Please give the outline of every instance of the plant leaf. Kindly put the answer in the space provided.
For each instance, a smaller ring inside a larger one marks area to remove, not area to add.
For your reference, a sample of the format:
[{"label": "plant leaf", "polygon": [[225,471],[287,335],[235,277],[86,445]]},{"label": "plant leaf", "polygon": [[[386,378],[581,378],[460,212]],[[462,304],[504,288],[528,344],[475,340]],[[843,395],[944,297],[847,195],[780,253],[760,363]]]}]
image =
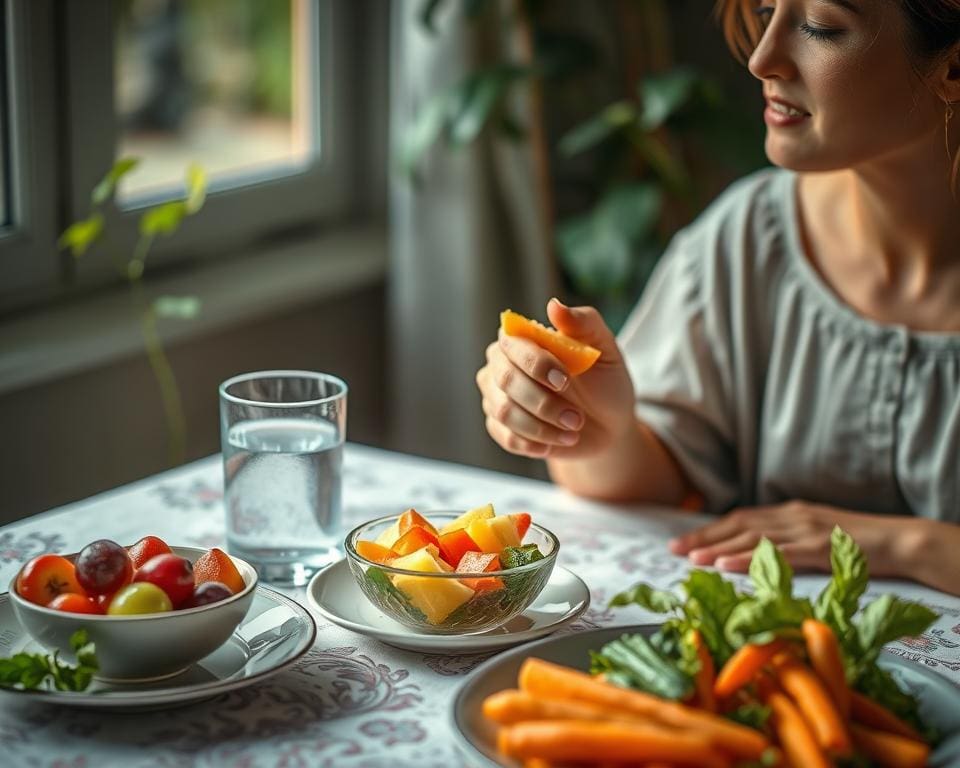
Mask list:
[{"label": "plant leaf", "polygon": [[626,126],[635,124],[637,119],[637,111],[635,105],[628,101],[620,101],[606,107],[597,115],[571,129],[559,141],[558,148],[562,155],[569,157],[591,148],[606,140]]},{"label": "plant leaf", "polygon": [[798,599],[790,598],[774,598],[763,600],[752,598],[745,599],[734,607],[724,627],[724,636],[735,650],[748,642],[764,644],[779,636],[798,635],[803,620],[812,616],[812,606],[807,598]]},{"label": "plant leaf", "polygon": [[95,241],[99,239],[102,234],[104,226],[103,216],[99,213],[93,213],[90,217],[73,223],[63,232],[58,240],[58,248],[63,249],[69,248],[74,257],[81,257]]},{"label": "plant leaf", "polygon": [[94,206],[100,205],[112,197],[121,178],[138,166],[140,161],[138,157],[125,157],[117,160],[114,164],[92,191],[91,199]]},{"label": "plant leaf", "polygon": [[185,201],[177,200],[161,204],[149,209],[140,218],[140,233],[147,237],[154,237],[158,235],[170,235],[177,231],[187,211]]},{"label": "plant leaf", "polygon": [[199,314],[201,306],[200,298],[193,296],[170,296],[166,295],[157,297],[153,303],[153,309],[157,316],[161,318],[192,319]]},{"label": "plant leaf", "polygon": [[198,212],[204,204],[206,198],[207,182],[207,175],[205,170],[199,165],[192,163],[188,168],[186,173],[187,195],[184,205],[186,215],[192,215]]},{"label": "plant leaf", "polygon": [[699,80],[699,76],[691,69],[683,67],[665,73],[655,74],[644,78],[640,85],[640,94],[643,110],[640,119],[640,127],[646,131],[652,131],[663,125],[669,118],[689,101]]},{"label": "plant leaf", "polygon": [[407,175],[412,174],[420,164],[422,156],[438,139],[444,126],[449,103],[452,97],[450,91],[444,91],[433,96],[416,115],[410,127],[403,133],[398,154],[398,162],[401,172]]},{"label": "plant leaf", "polygon": [[474,74],[463,83],[459,91],[458,108],[450,118],[448,133],[451,143],[455,146],[463,146],[473,141],[482,131],[494,109],[511,83],[529,75],[531,70],[513,65],[502,65],[487,71]]},{"label": "plant leaf", "polygon": [[418,18],[421,25],[429,34],[436,34],[435,16],[444,0],[426,0],[422,4],[418,13]]}]

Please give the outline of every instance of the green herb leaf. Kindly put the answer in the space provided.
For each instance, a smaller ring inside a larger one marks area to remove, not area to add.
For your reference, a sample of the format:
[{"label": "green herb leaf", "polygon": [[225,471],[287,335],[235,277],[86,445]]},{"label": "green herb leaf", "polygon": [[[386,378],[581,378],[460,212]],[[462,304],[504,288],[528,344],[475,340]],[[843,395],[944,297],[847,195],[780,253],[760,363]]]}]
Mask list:
[{"label": "green herb leaf", "polygon": [[87,633],[83,630],[79,630],[72,635],[70,641],[77,658],[77,665],[70,665],[60,661],[58,652],[49,655],[41,654],[18,653],[9,658],[0,658],[0,687],[12,688],[16,690],[32,690],[48,684],[61,691],[83,691],[88,687],[98,667],[94,645],[88,641]]},{"label": "green herb leaf", "polygon": [[537,545],[532,543],[516,547],[505,547],[502,551],[500,557],[501,565],[504,570],[510,569],[526,565],[543,559],[544,555],[540,551]]},{"label": "green herb leaf", "polygon": [[645,636],[639,634],[625,635],[605,645],[598,654],[593,654],[592,671],[607,673],[615,672],[619,680],[628,679],[631,687],[650,692],[669,699],[676,700],[684,698],[692,691],[693,683],[689,676],[682,671],[676,663],[662,656]]},{"label": "green herb leaf", "polygon": [[672,593],[656,589],[645,583],[639,583],[629,589],[614,596],[609,602],[609,607],[617,607],[635,604],[649,611],[656,613],[668,613],[683,608],[683,601]]},{"label": "green herb leaf", "polygon": [[769,708],[763,705],[756,703],[748,703],[740,706],[725,715],[729,719],[760,731],[764,731],[771,712]]},{"label": "green herb leaf", "polygon": [[738,648],[747,643],[765,644],[776,637],[798,635],[803,620],[812,616],[812,606],[807,598],[797,599],[789,597],[763,599],[747,598],[734,607],[724,627],[724,635],[733,648]]},{"label": "green herb leaf", "polygon": [[867,605],[856,623],[859,652],[857,666],[858,670],[874,662],[884,645],[905,636],[915,636],[920,634],[936,620],[937,614],[922,604],[904,601],[892,595],[883,595]]},{"label": "green herb leaf", "polygon": [[690,572],[683,585],[688,598],[684,611],[687,627],[699,630],[708,649],[718,664],[722,664],[734,652],[726,638],[724,628],[734,608],[748,597],[737,593],[732,583],[723,578],[719,573],[695,569]]},{"label": "green herb leaf", "polygon": [[865,556],[851,536],[836,526],[831,535],[831,555],[832,577],[816,599],[815,614],[817,618],[830,626],[842,641],[850,627],[850,621],[858,609],[859,601],[865,590],[868,582],[868,570]]},{"label": "green herb leaf", "polygon": [[792,596],[792,582],[793,572],[791,568],[775,545],[768,538],[762,538],[754,551],[749,568],[749,574],[754,585],[755,597],[761,600],[779,599]]}]

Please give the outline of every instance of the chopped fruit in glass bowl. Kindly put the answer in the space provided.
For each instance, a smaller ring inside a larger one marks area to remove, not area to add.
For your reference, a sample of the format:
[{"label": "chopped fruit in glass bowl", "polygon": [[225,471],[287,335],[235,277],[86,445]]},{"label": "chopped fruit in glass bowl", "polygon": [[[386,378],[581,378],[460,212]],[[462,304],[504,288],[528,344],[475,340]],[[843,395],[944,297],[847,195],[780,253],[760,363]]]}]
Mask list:
[{"label": "chopped fruit in glass bowl", "polygon": [[11,603],[18,620],[35,640],[51,650],[59,650],[68,660],[73,656],[70,638],[77,629],[84,629],[95,646],[99,667],[98,678],[118,680],[160,679],[179,673],[226,642],[248,612],[257,586],[257,571],[247,563],[214,548],[171,547],[153,535],[127,548],[107,539],[97,540],[72,555],[43,554],[26,563],[10,585]]},{"label": "chopped fruit in glass bowl", "polygon": [[529,606],[546,584],[556,561],[559,544],[555,534],[532,522],[529,513],[497,514],[489,504],[466,511],[435,511],[420,513],[410,508],[398,516],[383,517],[358,526],[346,537],[345,546],[349,567],[366,597],[389,617],[417,631],[435,634],[468,634],[486,631],[504,624]]}]

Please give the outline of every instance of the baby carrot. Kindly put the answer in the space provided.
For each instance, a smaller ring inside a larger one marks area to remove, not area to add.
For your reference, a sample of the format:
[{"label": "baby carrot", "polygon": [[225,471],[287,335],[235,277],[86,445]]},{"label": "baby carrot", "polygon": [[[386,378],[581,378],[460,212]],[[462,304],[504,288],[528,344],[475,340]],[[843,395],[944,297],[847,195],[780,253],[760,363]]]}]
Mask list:
[{"label": "baby carrot", "polygon": [[573,699],[620,709],[647,717],[672,727],[691,729],[709,737],[714,744],[734,756],[746,759],[759,759],[769,744],[768,740],[757,731],[709,713],[639,691],[623,688],[596,680],[586,673],[536,658],[528,658],[523,662],[518,677],[520,689],[545,698]]},{"label": "baby carrot", "polygon": [[920,768],[927,765],[930,750],[928,745],[911,739],[853,724],[851,728],[854,741],[859,750],[886,768]]},{"label": "baby carrot", "polygon": [[694,683],[698,706],[710,712],[717,712],[716,698],[714,694],[715,672],[713,660],[699,630],[693,629],[691,633],[692,642],[700,667],[694,679]]},{"label": "baby carrot", "polygon": [[823,622],[813,619],[805,619],[802,625],[802,632],[811,665],[830,693],[840,715],[845,719],[849,718],[850,706],[850,691],[847,684],[838,640],[831,627]]},{"label": "baby carrot", "polygon": [[874,729],[902,736],[922,743],[923,738],[912,726],[901,719],[884,707],[866,696],[856,691],[851,691],[851,711],[852,719],[856,722]]},{"label": "baby carrot", "polygon": [[843,720],[826,689],[812,670],[798,661],[787,659],[776,664],[776,673],[781,686],[791,697],[814,734],[818,744],[831,755],[844,757],[852,755],[851,741]]},{"label": "baby carrot", "polygon": [[714,693],[717,698],[726,698],[751,681],[763,666],[767,664],[773,657],[787,647],[786,641],[780,639],[762,645],[752,644],[744,645],[731,656],[718,673],[714,688]]},{"label": "baby carrot", "polygon": [[637,721],[646,720],[643,716],[627,711],[577,700],[548,698],[515,689],[507,689],[495,693],[485,698],[482,704],[483,714],[489,719],[502,725],[531,720],[545,720],[617,721],[622,720]]},{"label": "baby carrot", "polygon": [[806,768],[830,768],[830,763],[819,747],[813,734],[799,711],[785,694],[775,691],[767,697],[766,702],[771,710],[771,719],[774,730],[791,765]]},{"label": "baby carrot", "polygon": [[501,728],[498,733],[498,748],[504,755],[522,759],[537,757],[552,761],[587,762],[620,761],[632,763],[665,760],[682,765],[710,768],[725,768],[731,765],[730,759],[717,752],[709,737],[690,731],[682,731],[647,724],[620,722],[588,722],[572,720],[540,720],[519,723]]}]

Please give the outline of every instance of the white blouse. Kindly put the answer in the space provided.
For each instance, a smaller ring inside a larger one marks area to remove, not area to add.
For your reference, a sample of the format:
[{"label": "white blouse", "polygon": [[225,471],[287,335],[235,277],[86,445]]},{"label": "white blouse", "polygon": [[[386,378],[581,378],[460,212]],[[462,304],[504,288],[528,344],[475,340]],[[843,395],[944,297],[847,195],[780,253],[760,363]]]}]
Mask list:
[{"label": "white blouse", "polygon": [[799,499],[865,512],[911,514],[960,523],[960,334],[921,332],[867,320],[841,301],[823,281],[803,254],[797,222],[796,174],[768,168],[733,185],[692,224],[675,237],[619,337],[636,388],[636,414],[661,437],[705,499],[707,510],[718,512],[740,505],[760,505]]}]

